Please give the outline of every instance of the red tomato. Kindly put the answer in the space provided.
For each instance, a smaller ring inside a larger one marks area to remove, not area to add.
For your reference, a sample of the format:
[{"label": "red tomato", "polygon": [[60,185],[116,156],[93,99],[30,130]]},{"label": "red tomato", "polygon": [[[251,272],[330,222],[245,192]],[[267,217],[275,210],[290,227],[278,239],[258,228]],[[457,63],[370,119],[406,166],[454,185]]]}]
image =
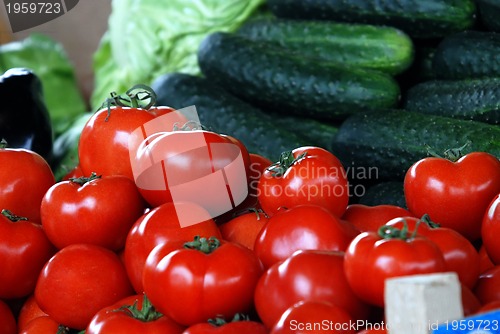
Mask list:
[{"label": "red tomato", "polygon": [[500,245],[498,241],[498,235],[500,235],[500,192],[493,199],[487,208],[484,215],[482,222],[482,227],[481,232],[483,245],[488,256],[491,261],[496,264],[500,264]]},{"label": "red tomato", "polygon": [[301,301],[286,310],[269,334],[288,334],[333,333],[352,334],[356,333],[356,323],[348,312],[336,305],[321,301]]},{"label": "red tomato", "polygon": [[482,305],[493,301],[500,300],[500,265],[496,265],[496,266],[484,272],[480,275],[477,283],[473,291],[478,298]]},{"label": "red tomato", "polygon": [[144,289],[154,306],[161,312],[182,325],[190,326],[219,316],[228,318],[237,313],[243,313],[249,311],[252,306],[254,288],[262,272],[262,266],[258,259],[252,251],[245,247],[235,243],[220,241],[215,238],[196,238],[189,247],[185,247],[169,253],[158,261],[148,261],[144,267],[143,278]]},{"label": "red tomato", "polygon": [[47,314],[41,310],[36,302],[34,295],[30,295],[23,304],[20,310],[17,318],[18,330],[22,331],[30,321],[38,317],[47,316]]},{"label": "red tomato", "polygon": [[376,328],[361,330],[363,331],[358,332],[358,334],[368,334],[383,333],[387,333],[387,332],[386,328],[381,325],[380,326],[379,328],[378,324]]},{"label": "red tomato", "polygon": [[74,244],[64,248],[56,253],[47,263],[40,274],[35,290],[35,297],[38,304],[41,309],[60,324],[79,330],[85,329],[95,313],[104,307],[112,304],[133,293],[124,267],[118,256],[110,250],[99,246],[87,244]]},{"label": "red tomato", "polygon": [[[173,111],[173,109],[168,107],[160,107],[148,109],[115,106],[111,106],[109,114],[107,108],[103,108],[90,117],[83,129],[80,136],[78,151],[79,161],[83,175],[89,175],[93,172],[103,176],[116,175],[122,175],[134,180],[130,159],[129,148],[129,139],[133,131],[159,115],[163,115]],[[169,127],[173,128],[172,124],[165,124],[166,130],[170,130]]]},{"label": "red tomato", "polygon": [[259,233],[267,222],[269,218],[263,211],[256,211],[252,212],[248,212],[240,215],[219,226],[223,240],[239,243],[253,251],[255,242]]},{"label": "red tomato", "polygon": [[493,268],[495,265],[491,260],[488,255],[484,246],[485,245],[481,245],[481,246],[478,253],[479,253],[479,261],[480,271],[478,272],[482,273],[489,269]]},{"label": "red tomato", "polygon": [[72,178],[77,178],[84,177],[83,171],[81,169],[80,165],[77,165],[66,174],[63,176],[61,180],[64,181],[68,181]]},{"label": "red tomato", "polygon": [[484,214],[493,197],[500,192],[500,161],[493,155],[482,152],[473,152],[461,157],[456,163],[444,158],[430,157],[425,158],[412,165],[405,176],[404,187],[406,202],[410,211],[417,217],[427,214],[442,226],[454,229],[473,242],[481,236],[481,225]]},{"label": "red tomato", "polygon": [[[191,131],[178,131],[157,133],[148,138],[147,144],[139,149],[136,159],[150,165],[153,158],[159,162],[146,168],[136,182],[139,190],[148,203],[153,207],[169,202],[182,200],[187,201],[202,201],[207,203],[203,205],[207,210],[220,207],[218,199],[226,199],[233,208],[243,201],[237,197],[240,191],[248,194],[248,168],[250,161],[248,152],[241,142],[232,137],[204,130],[195,130]],[[214,196],[212,187],[222,187],[227,194]],[[240,175],[227,167],[235,167],[241,163]],[[215,212],[213,218],[228,211],[223,212]],[[222,179],[206,179],[218,175]],[[197,187],[194,181],[205,182]],[[172,195],[176,193],[176,199]]]},{"label": "red tomato", "polygon": [[461,297],[464,315],[466,317],[471,315],[477,312],[477,310],[481,307],[481,303],[472,290],[467,287],[463,284],[461,284]]},{"label": "red tomato", "polygon": [[231,322],[227,322],[223,319],[219,318],[215,319],[211,319],[211,321],[203,323],[199,323],[191,326],[181,334],[232,334],[236,333],[241,334],[268,334],[268,330],[262,323],[250,320],[245,318],[241,319],[241,317],[238,313]]},{"label": "red tomato", "polygon": [[17,326],[15,318],[11,310],[7,304],[0,299],[0,333],[5,334],[16,334],[17,332]]},{"label": "red tomato", "polygon": [[134,334],[138,333],[145,334],[182,334],[184,327],[176,323],[168,317],[156,311],[147,298],[141,294],[127,297],[110,306],[108,306],[97,312],[92,319],[86,330],[85,334],[113,334],[117,333],[124,334]]},{"label": "red tomato", "polygon": [[417,229],[417,234],[428,238],[436,244],[443,254],[446,266],[446,270],[457,273],[459,280],[469,288],[473,288],[480,274],[479,262],[479,255],[472,243],[461,234],[452,229],[443,227],[438,227],[432,222],[425,216],[424,220],[412,217],[402,217],[391,220],[386,224],[389,226],[394,226],[400,229],[403,228],[406,222],[410,234]]},{"label": "red tomato", "polygon": [[500,300],[494,300],[483,305],[475,312],[475,314],[486,313],[495,310],[500,310]]},{"label": "red tomato", "polygon": [[54,319],[49,316],[45,315],[46,316],[41,316],[34,319],[29,322],[24,328],[19,330],[19,334],[38,334],[59,333],[69,333],[64,328],[64,326],[59,325]]},{"label": "red tomato", "polygon": [[302,300],[315,301],[325,301],[336,305],[344,309],[355,319],[365,319],[370,311],[368,306],[357,298],[347,282],[343,269],[344,259],[344,253],[328,251],[309,250],[307,251],[298,251],[284,261],[271,266],[260,278],[255,290],[254,297],[256,310],[261,320],[268,328],[272,328],[287,309]]},{"label": "red tomato", "polygon": [[380,307],[384,307],[384,283],[387,278],[416,274],[432,273],[445,271],[446,267],[442,253],[436,244],[426,237],[406,235],[393,227],[393,234],[386,233],[390,229],[381,229],[380,234],[373,232],[364,232],[358,235],[351,243],[346,251],[344,265],[345,273],[350,286],[357,296],[362,300],[370,304]]},{"label": "red tomato", "polygon": [[0,298],[8,299],[24,297],[30,294],[34,291],[35,286],[38,276],[44,265],[51,257],[55,253],[55,249],[46,236],[41,225],[30,221],[25,218],[16,216],[5,210],[0,215],[0,234],[1,238],[0,257],[0,268],[3,268],[0,277]]},{"label": "red tomato", "polygon": [[214,221],[210,218],[203,222],[193,225],[183,227],[180,224],[176,209],[180,207],[181,210],[198,211],[205,210],[194,203],[166,203],[155,208],[145,214],[136,221],[130,230],[126,240],[123,256],[126,269],[134,290],[138,293],[143,293],[142,274],[144,265],[149,254],[158,244],[168,243],[178,241],[186,242],[192,240],[197,235],[208,238],[214,236],[221,239],[220,230]]},{"label": "red tomato", "polygon": [[133,181],[124,176],[118,175],[99,177],[94,174],[88,177],[59,182],[50,188],[45,195],[41,204],[41,212],[42,224],[49,239],[57,248],[61,249],[71,244],[86,243],[98,245],[117,252],[124,247],[127,235],[131,227],[144,211],[144,202]]},{"label": "red tomato", "polygon": [[265,171],[259,181],[258,188],[258,199],[263,210],[270,215],[276,214],[281,207],[290,208],[298,205],[313,204],[321,206],[327,209],[333,214],[340,217],[346,209],[349,199],[349,192],[346,172],[340,160],[327,150],[317,147],[299,147],[290,152],[283,153],[278,163],[274,164]]},{"label": "red tomato", "polygon": [[34,222],[40,223],[40,205],[45,192],[55,183],[55,179],[51,169],[47,162],[38,154],[32,151],[21,149],[14,149],[0,148],[0,165],[3,166],[0,170],[0,210],[7,209],[16,214],[25,217]]},{"label": "red tomato", "polygon": [[287,209],[283,209],[279,212],[271,217],[268,222],[261,230],[255,242],[254,250],[266,268],[280,261],[284,260],[298,250],[319,250],[344,251],[357,233],[357,231],[348,223],[342,221],[325,208],[315,205],[300,205]]},{"label": "red tomato", "polygon": [[361,232],[371,231],[376,233],[380,227],[384,225],[390,220],[394,218],[408,216],[412,216],[412,214],[407,210],[401,207],[393,205],[381,205],[371,206],[360,204],[350,204],[341,218],[350,223]]}]

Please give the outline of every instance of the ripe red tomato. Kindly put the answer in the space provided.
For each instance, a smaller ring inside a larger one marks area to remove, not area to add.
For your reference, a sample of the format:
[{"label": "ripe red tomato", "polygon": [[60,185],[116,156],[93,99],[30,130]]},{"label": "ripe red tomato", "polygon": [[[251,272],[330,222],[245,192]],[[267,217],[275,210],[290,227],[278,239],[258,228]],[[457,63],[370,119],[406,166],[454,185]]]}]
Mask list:
[{"label": "ripe red tomato", "polygon": [[399,231],[393,227],[382,228],[379,234],[372,232],[362,232],[350,244],[345,254],[344,267],[347,280],[351,288],[360,299],[372,305],[384,307],[384,285],[387,278],[416,274],[432,273],[445,271],[446,267],[442,253],[436,244],[429,239],[418,235],[414,236]]},{"label": "ripe red tomato", "polygon": [[28,218],[32,222],[40,223],[40,205],[45,192],[55,183],[55,179],[51,169],[47,162],[38,154],[32,151],[21,149],[0,148],[0,163],[2,167],[0,170],[0,209],[7,209],[20,216]]},{"label": "ripe red tomato", "polygon": [[464,316],[466,317],[471,315],[477,312],[481,306],[481,303],[472,290],[465,286],[466,285],[461,284],[461,298]]},{"label": "ripe red tomato", "polygon": [[277,213],[280,208],[291,208],[298,205],[311,204],[322,206],[338,217],[342,215],[346,209],[349,199],[349,190],[346,172],[340,160],[327,150],[317,147],[299,147],[290,152],[283,153],[279,162],[269,167],[260,178],[258,186],[258,199],[263,210],[271,216]]},{"label": "ripe red tomato", "polygon": [[59,333],[68,333],[65,328],[57,323],[54,319],[49,316],[45,315],[46,316],[41,316],[34,319],[29,322],[24,328],[19,330],[19,334],[36,334]]},{"label": "ripe red tomato", "polygon": [[482,273],[481,274],[473,291],[478,298],[482,305],[493,301],[500,300],[500,265],[496,265],[496,266]]},{"label": "ripe red tomato", "polygon": [[487,208],[484,215],[482,222],[481,232],[482,240],[482,244],[486,252],[488,257],[492,262],[496,264],[500,264],[500,245],[498,241],[498,235],[500,235],[500,192],[493,199]]},{"label": "ripe red tomato", "polygon": [[[153,207],[172,201],[195,201],[209,210],[224,208],[232,209],[241,203],[248,194],[248,178],[250,159],[248,152],[241,142],[232,137],[205,130],[194,130],[192,131],[178,131],[157,133],[149,137],[147,143],[139,149],[136,159],[146,166],[140,167],[145,171],[136,179],[139,190],[148,203]],[[228,211],[220,212],[216,210],[212,216],[215,217]],[[220,204],[220,199],[227,199],[227,203]],[[152,158],[157,163],[151,164]],[[197,181],[201,184],[192,183]]]},{"label": "ripe red tomato", "polygon": [[124,267],[118,255],[107,249],[99,246],[87,244],[72,244],[59,251],[47,262],[42,271],[36,285],[35,292],[36,301],[41,309],[60,324],[79,330],[85,329],[95,313],[104,307],[110,305],[123,298],[132,294],[133,292]]},{"label": "ripe red tomato", "polygon": [[[107,107],[100,110],[90,117],[83,129],[80,136],[78,152],[80,167],[84,175],[89,175],[93,172],[103,176],[116,175],[122,175],[134,180],[130,159],[129,148],[129,139],[132,132],[149,121],[160,115],[166,115],[174,110],[168,107],[155,107],[148,109],[117,106],[111,106],[109,114]],[[165,123],[166,131],[169,131],[168,127],[174,127]]]},{"label": "ripe red tomato", "polygon": [[252,307],[254,288],[262,272],[262,266],[258,259],[252,251],[239,244],[221,241],[215,238],[195,238],[195,240],[184,247],[169,253],[158,261],[147,261],[143,273],[143,283],[145,292],[149,297],[153,305],[161,312],[182,325],[190,326],[219,316],[227,319],[237,313],[244,313],[250,311]]},{"label": "ripe red tomato", "polygon": [[30,321],[36,318],[43,316],[47,316],[47,314],[40,309],[33,294],[32,293],[25,301],[22,306],[20,310],[17,318],[18,330],[22,331]]},{"label": "ripe red tomato", "polygon": [[271,266],[261,277],[256,287],[254,295],[255,307],[260,319],[268,328],[272,328],[287,309],[301,300],[330,302],[344,309],[355,319],[366,319],[370,308],[356,296],[347,282],[344,272],[344,253],[340,252],[312,250],[307,251],[298,251],[284,261]]},{"label": "ripe red tomato", "polygon": [[113,334],[117,333],[124,334],[134,334],[138,333],[145,334],[154,334],[158,333],[167,334],[181,334],[185,328],[178,324],[168,317],[156,311],[148,299],[144,294],[139,294],[126,297],[110,306],[105,307],[96,313],[89,324],[85,332],[87,334]]},{"label": "ripe red tomato", "polygon": [[16,334],[17,332],[17,326],[15,318],[10,308],[9,307],[5,302],[0,299],[0,333],[5,334]]},{"label": "ripe red tomato", "polygon": [[482,273],[489,269],[493,268],[495,265],[491,260],[485,249],[484,245],[481,245],[481,246],[478,253],[480,258],[479,261],[480,271],[478,272]]},{"label": "ripe red tomato", "polygon": [[413,217],[401,217],[390,220],[386,226],[393,226],[402,229],[406,223],[408,230],[412,234],[417,228],[417,234],[428,238],[435,243],[442,252],[445,262],[447,271],[451,271],[457,273],[460,282],[470,288],[474,287],[478,278],[480,273],[479,262],[479,254],[471,242],[459,233],[452,229],[438,226],[430,220],[428,216],[423,217],[425,218],[420,219]]},{"label": "ripe red tomato", "polygon": [[0,298],[9,299],[18,298],[27,296],[33,292],[40,272],[45,264],[55,252],[55,248],[47,238],[40,224],[33,223],[25,218],[17,216],[4,209],[0,215],[0,234],[1,238],[0,257],[0,268],[3,268],[0,277]]},{"label": "ripe red tomato", "polygon": [[101,177],[94,174],[88,177],[58,182],[48,190],[43,199],[40,208],[43,227],[49,239],[57,248],[61,249],[71,244],[86,243],[98,245],[117,252],[124,247],[127,235],[131,227],[144,212],[145,204],[133,181],[124,176],[118,175]]},{"label": "ripe red tomato", "polygon": [[255,242],[259,233],[267,222],[269,218],[264,212],[255,210],[240,215],[219,226],[223,240],[239,243],[253,251]]},{"label": "ripe red tomato", "polygon": [[393,205],[381,205],[371,206],[360,204],[350,204],[341,218],[350,223],[361,232],[372,231],[377,232],[379,228],[387,223],[391,219],[399,217],[412,216],[412,214],[407,210],[401,207]]},{"label": "ripe red tomato", "polygon": [[241,316],[240,314],[236,314],[232,321],[228,322],[221,318],[212,319],[208,322],[200,323],[191,326],[185,330],[182,334],[232,334],[236,333],[241,334],[268,334],[268,330],[262,323],[250,320],[246,317]]},{"label": "ripe red tomato", "polygon": [[352,334],[356,333],[356,329],[355,322],[350,314],[340,307],[333,304],[321,301],[300,301],[289,308],[284,312],[277,323],[272,329],[270,334],[290,334],[327,333],[332,333]]},{"label": "ripe red tomato", "polygon": [[143,293],[142,274],[144,265],[149,254],[157,245],[179,241],[184,242],[191,241],[197,235],[208,238],[214,236],[221,239],[220,231],[214,220],[209,218],[197,224],[183,227],[180,223],[177,213],[177,209],[192,211],[203,211],[204,209],[197,205],[192,203],[184,202],[186,203],[166,203],[155,208],[141,216],[134,224],[130,230],[126,240],[123,255],[125,266],[132,285],[137,293]]},{"label": "ripe red tomato", "polygon": [[254,250],[266,269],[275,263],[285,260],[297,250],[318,250],[345,251],[350,242],[358,232],[348,223],[342,221],[325,208],[317,205],[299,205],[288,209],[284,209],[269,218],[268,222],[261,230],[256,239]]},{"label": "ripe red tomato", "polygon": [[495,310],[500,310],[500,300],[496,300],[487,303],[483,305],[475,312],[476,314],[485,313]]},{"label": "ripe red tomato", "polygon": [[422,159],[409,168],[404,181],[404,187],[406,202],[410,211],[418,218],[426,214],[442,226],[454,229],[473,242],[481,236],[481,225],[484,214],[493,197],[500,192],[500,161],[493,155],[483,152],[473,152],[465,155],[455,162],[443,158],[429,157]]}]

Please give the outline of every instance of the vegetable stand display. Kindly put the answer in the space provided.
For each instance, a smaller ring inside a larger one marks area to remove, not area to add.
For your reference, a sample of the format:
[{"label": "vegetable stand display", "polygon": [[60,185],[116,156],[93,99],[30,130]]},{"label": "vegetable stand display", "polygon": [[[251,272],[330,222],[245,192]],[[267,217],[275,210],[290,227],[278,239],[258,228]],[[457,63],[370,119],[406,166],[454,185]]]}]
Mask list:
[{"label": "vegetable stand display", "polygon": [[[0,92],[7,102],[0,111],[2,177],[0,187],[0,277],[0,333],[84,333],[91,334],[155,332],[182,334],[211,333],[388,333],[393,334],[500,333],[500,248],[496,239],[500,229],[500,104],[498,3],[491,0],[355,0],[267,0],[195,1],[113,0],[107,30],[93,56],[94,90],[88,100],[81,97],[71,60],[57,40],[38,34],[0,46],[1,69]],[[10,100],[13,96],[22,96],[23,115]],[[22,120],[29,111],[38,117],[34,124]],[[8,87],[12,79],[24,80]]]}]

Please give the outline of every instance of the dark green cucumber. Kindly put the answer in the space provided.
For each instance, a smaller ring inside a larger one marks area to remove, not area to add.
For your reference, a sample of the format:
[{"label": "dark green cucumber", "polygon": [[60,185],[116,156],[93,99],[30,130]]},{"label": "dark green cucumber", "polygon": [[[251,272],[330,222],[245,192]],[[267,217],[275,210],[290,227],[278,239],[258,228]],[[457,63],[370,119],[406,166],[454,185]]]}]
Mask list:
[{"label": "dark green cucumber", "polygon": [[438,79],[462,79],[469,78],[500,77],[500,34],[493,32],[469,31],[465,31],[445,37],[438,46],[433,59],[433,69]]},{"label": "dark green cucumber", "polygon": [[201,123],[210,130],[230,135],[242,141],[250,152],[260,154],[274,161],[278,160],[281,152],[288,151],[301,146],[312,145],[319,146],[329,149],[337,128],[313,120],[301,119],[290,117],[268,115],[259,109],[246,103],[204,78],[180,73],[172,73],[161,76],[155,80],[152,86],[157,95],[157,104],[170,106],[178,109],[194,105],[197,110]]},{"label": "dark green cucumber", "polygon": [[198,56],[200,69],[209,80],[219,84],[228,91],[253,104],[266,109],[274,109],[285,114],[293,114],[320,119],[333,120],[342,119],[351,114],[371,108],[392,108],[399,102],[400,89],[393,76],[381,72],[347,67],[325,62],[313,61],[308,58],[292,55],[279,48],[270,48],[268,44],[262,44],[234,34],[218,32],[210,35],[200,45]]},{"label": "dark green cucumber", "polygon": [[244,24],[236,33],[256,41],[266,41],[280,46],[291,52],[298,53],[308,57],[341,64],[377,70],[395,75],[405,71],[413,62],[413,43],[410,37],[399,29],[372,25],[344,23],[327,21],[293,20],[268,18],[266,19],[252,20]]},{"label": "dark green cucumber", "polygon": [[358,203],[370,206],[383,205],[395,205],[403,208],[407,208],[404,193],[404,183],[401,181],[388,181],[378,183],[366,189],[364,194],[360,197]]},{"label": "dark green cucumber", "polygon": [[494,124],[500,124],[500,78],[487,78],[485,79],[447,80],[433,80],[420,83],[409,89],[404,100],[404,109],[423,113],[465,119],[469,119]]},{"label": "dark green cucumber", "polygon": [[486,29],[491,31],[500,32],[500,2],[497,0],[475,0],[478,7],[479,15],[479,19]]},{"label": "dark green cucumber", "polygon": [[313,19],[363,23],[392,26],[407,32],[410,36],[420,38],[440,38],[452,33],[465,30],[473,26],[477,9],[473,0],[268,0],[269,9],[278,17],[296,19]]},{"label": "dark green cucumber", "polygon": [[332,152],[339,157],[345,166],[350,166],[354,170],[371,170],[371,175],[376,174],[377,181],[392,180],[402,180],[409,167],[414,163],[428,155],[429,147],[436,152],[443,152],[448,149],[462,147],[466,142],[470,144],[462,151],[466,153],[472,151],[483,151],[488,152],[500,158],[500,126],[469,120],[463,120],[400,110],[382,110],[357,114],[350,117],[342,123],[332,145]]}]

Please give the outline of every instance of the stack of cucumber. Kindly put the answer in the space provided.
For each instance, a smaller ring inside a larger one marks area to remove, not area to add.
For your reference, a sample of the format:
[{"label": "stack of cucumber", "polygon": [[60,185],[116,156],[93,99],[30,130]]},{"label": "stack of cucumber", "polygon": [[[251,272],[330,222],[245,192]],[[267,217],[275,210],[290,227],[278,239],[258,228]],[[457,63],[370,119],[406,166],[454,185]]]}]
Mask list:
[{"label": "stack of cucumber", "polygon": [[[380,183],[401,181],[411,164],[429,154],[429,149],[440,152],[468,144],[463,151],[487,151],[500,158],[500,38],[497,18],[489,14],[500,11],[500,2],[489,0],[268,0],[267,4],[273,15],[247,22],[236,33],[214,32],[199,46],[198,59],[202,77],[173,72],[160,77],[152,85],[158,96],[158,103],[178,108],[196,105],[202,123],[210,129],[237,137],[252,151],[276,161],[281,152],[305,145],[321,146],[331,151],[342,160],[354,182]],[[377,169],[375,179],[355,180],[357,173],[369,169]]]}]

